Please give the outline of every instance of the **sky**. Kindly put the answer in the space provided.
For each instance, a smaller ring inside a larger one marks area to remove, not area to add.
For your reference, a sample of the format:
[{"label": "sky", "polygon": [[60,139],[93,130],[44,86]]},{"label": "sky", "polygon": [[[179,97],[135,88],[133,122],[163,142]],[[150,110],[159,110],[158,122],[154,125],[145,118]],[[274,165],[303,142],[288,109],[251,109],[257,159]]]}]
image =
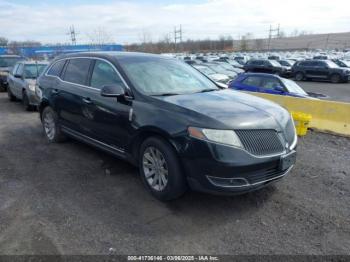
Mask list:
[{"label": "sky", "polygon": [[167,35],[173,38],[174,27],[182,24],[183,34],[183,39],[216,39],[221,35],[230,36],[236,39],[249,32],[256,37],[267,37],[270,24],[275,28],[279,23],[282,30],[288,34],[296,29],[316,33],[350,32],[350,0],[344,0],[239,0],[118,0],[114,1],[110,0],[58,0],[37,1],[33,0],[0,0],[0,35],[12,40],[34,40],[46,43],[62,43],[69,42],[69,26],[74,25],[77,35],[77,43],[87,43],[94,40],[98,31],[102,38],[121,44],[139,43],[144,39],[155,41],[162,39]]}]

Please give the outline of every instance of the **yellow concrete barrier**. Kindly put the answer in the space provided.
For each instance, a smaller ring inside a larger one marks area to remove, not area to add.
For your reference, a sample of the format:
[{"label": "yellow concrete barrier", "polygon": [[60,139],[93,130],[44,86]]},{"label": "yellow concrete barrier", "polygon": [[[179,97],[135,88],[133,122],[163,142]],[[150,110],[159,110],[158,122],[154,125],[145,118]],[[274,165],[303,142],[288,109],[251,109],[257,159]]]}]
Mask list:
[{"label": "yellow concrete barrier", "polygon": [[258,96],[275,102],[279,104],[284,107],[291,112],[294,111],[302,112],[313,115],[309,127],[317,129],[321,131],[349,136],[350,136],[350,103],[339,102],[324,100],[315,100],[285,96],[260,93],[252,92],[246,92],[252,95]]}]

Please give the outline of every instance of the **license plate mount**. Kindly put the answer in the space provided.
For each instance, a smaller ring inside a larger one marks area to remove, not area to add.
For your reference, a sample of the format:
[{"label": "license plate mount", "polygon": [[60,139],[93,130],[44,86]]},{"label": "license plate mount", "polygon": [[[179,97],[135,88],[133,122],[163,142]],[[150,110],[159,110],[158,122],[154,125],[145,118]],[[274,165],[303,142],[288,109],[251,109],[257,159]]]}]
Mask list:
[{"label": "license plate mount", "polygon": [[296,151],[293,151],[281,157],[279,167],[280,170],[282,171],[286,170],[296,163]]}]

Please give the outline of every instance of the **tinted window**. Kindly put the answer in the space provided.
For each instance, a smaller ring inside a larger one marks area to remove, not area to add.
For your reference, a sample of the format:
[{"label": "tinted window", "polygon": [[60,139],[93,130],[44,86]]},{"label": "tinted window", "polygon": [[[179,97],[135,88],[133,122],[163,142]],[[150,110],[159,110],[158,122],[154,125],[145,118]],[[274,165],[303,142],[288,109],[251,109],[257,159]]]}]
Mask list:
[{"label": "tinted window", "polygon": [[70,59],[66,68],[65,74],[64,75],[64,79],[65,81],[73,83],[82,85],[86,85],[87,78],[91,61],[91,59],[82,58],[79,58],[75,59]]},{"label": "tinted window", "polygon": [[57,62],[49,69],[49,70],[47,74],[53,76],[60,76],[61,73],[66,60],[61,60]]},{"label": "tinted window", "polygon": [[106,62],[98,60],[96,60],[96,61],[92,75],[91,80],[91,86],[95,88],[99,88],[99,90],[102,86],[109,85],[117,84],[119,85],[123,85],[123,83],[121,79],[111,65]]},{"label": "tinted window", "polygon": [[274,78],[270,78],[270,77],[268,78],[264,78],[263,82],[262,83],[262,88],[269,89],[273,90],[274,89],[277,87],[281,87],[282,86],[279,80]]},{"label": "tinted window", "polygon": [[243,84],[251,86],[254,86],[259,87],[260,85],[260,81],[261,81],[260,77],[252,76],[251,76],[247,77],[247,78],[243,80]]}]

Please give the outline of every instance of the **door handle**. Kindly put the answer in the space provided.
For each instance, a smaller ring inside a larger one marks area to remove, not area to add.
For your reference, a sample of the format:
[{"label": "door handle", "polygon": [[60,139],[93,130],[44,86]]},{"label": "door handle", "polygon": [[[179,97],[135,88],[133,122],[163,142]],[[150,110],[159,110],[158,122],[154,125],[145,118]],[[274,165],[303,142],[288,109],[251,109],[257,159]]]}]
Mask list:
[{"label": "door handle", "polygon": [[92,100],[89,98],[83,98],[82,101],[87,104],[92,104]]},{"label": "door handle", "polygon": [[59,93],[58,89],[53,89],[52,92],[52,94],[58,94]]}]

